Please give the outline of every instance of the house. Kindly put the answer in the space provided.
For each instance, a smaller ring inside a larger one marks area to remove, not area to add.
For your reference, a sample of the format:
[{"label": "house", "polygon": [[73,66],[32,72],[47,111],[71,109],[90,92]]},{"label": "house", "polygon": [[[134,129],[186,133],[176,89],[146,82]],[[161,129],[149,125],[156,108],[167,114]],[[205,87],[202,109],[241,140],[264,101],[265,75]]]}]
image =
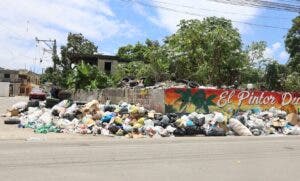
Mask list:
[{"label": "house", "polygon": [[123,63],[127,63],[130,61],[121,58],[117,56],[107,55],[97,54],[93,54],[95,55],[74,55],[71,57],[72,63],[78,63],[82,61],[83,61],[86,63],[97,66],[99,70],[104,72],[108,74],[110,74],[114,73],[116,69],[118,64]]},{"label": "house", "polygon": [[20,90],[21,80],[19,79],[19,75],[17,70],[12,70],[1,68],[0,69],[0,82],[6,82],[11,84],[6,84],[8,87],[9,85],[8,90],[9,92],[4,94],[4,95],[8,95],[12,96],[19,95]]},{"label": "house", "polygon": [[18,82],[19,77],[18,76],[18,71],[14,70],[5,69],[0,67],[0,82]]},{"label": "house", "polygon": [[40,83],[40,79],[39,75],[33,72],[26,70],[12,70],[1,68],[0,69],[0,82],[9,82],[9,94],[10,96],[23,95],[28,95],[32,89],[34,87],[38,86]]},{"label": "house", "polygon": [[21,83],[19,93],[19,95],[29,95],[30,91],[31,93],[32,88],[37,87],[40,85],[40,76],[37,74],[31,71],[25,70],[26,69],[22,69],[18,71],[19,78]]}]

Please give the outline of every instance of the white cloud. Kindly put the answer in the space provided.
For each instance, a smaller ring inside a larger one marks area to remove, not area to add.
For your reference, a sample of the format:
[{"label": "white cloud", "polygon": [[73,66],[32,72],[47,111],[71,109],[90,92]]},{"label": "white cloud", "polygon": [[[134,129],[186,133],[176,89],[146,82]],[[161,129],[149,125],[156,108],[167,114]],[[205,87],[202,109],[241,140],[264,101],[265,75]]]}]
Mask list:
[{"label": "white cloud", "polygon": [[279,42],[277,42],[272,45],[272,50],[275,51],[277,51],[280,47],[281,49],[281,43]]},{"label": "white cloud", "polygon": [[284,62],[285,62],[289,59],[289,55],[286,51],[282,51],[279,55],[280,60]]},{"label": "white cloud", "polygon": [[[175,1],[165,0],[158,0],[160,1],[153,0],[152,3],[156,6],[160,6],[167,7],[179,11],[187,13],[182,13],[174,12],[160,8],[157,8],[157,14],[156,20],[149,16],[150,21],[167,29],[171,32],[175,32],[178,28],[176,27],[181,19],[202,19],[205,17],[211,16],[224,17],[232,20],[244,22],[248,22],[253,19],[258,13],[258,9],[242,6],[235,6],[226,4],[218,3],[206,0],[197,0],[199,1],[191,0],[179,0]],[[237,23],[233,23],[235,27],[239,28],[239,30],[243,33],[247,32],[251,32],[251,28],[247,25],[235,22]],[[192,15],[193,13],[198,14],[196,15]],[[198,15],[203,15],[202,16],[196,16]]]},{"label": "white cloud", "polygon": [[[124,36],[129,37],[139,32],[134,26],[127,22],[118,20],[115,14],[109,6],[106,0],[98,1],[100,0],[42,0],[44,1],[38,0],[1,0],[0,3],[0,57],[0,66],[8,68],[24,68],[24,64],[36,64],[34,58],[39,56],[35,55],[36,50],[34,38],[38,37],[41,39],[56,39],[60,45],[65,43],[68,32],[81,33],[87,38],[97,42],[106,39],[117,36],[124,37]],[[45,65],[38,65],[39,67],[43,67]]]},{"label": "white cloud", "polygon": [[277,42],[271,45],[272,46],[267,47],[264,53],[264,57],[267,58],[278,60],[279,63],[286,63],[289,57],[289,54],[284,50],[284,46],[279,42]]},{"label": "white cloud", "polygon": [[277,55],[278,51],[281,47],[282,46],[280,42],[277,42],[273,44],[272,43],[271,47],[267,47],[264,53],[264,57],[272,59],[275,59],[276,55]]}]

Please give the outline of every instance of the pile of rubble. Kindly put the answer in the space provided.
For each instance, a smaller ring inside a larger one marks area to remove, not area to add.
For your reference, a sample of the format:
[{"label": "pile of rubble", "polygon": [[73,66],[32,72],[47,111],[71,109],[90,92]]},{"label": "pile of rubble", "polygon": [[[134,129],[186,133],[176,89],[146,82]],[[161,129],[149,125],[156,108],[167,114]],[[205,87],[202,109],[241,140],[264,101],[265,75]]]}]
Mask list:
[{"label": "pile of rubble", "polygon": [[44,101],[37,104],[22,102],[14,105],[9,111],[6,116],[11,117],[4,122],[7,124],[18,124],[18,128],[32,128],[37,133],[46,133],[50,132],[65,133],[94,134],[124,136],[130,138],[153,137],[186,136],[200,135],[211,136],[224,136],[228,135],[253,136],[278,134],[285,135],[300,135],[300,117],[295,113],[286,114],[286,112],[273,108],[266,111],[255,109],[233,115],[229,115],[216,112],[209,114],[194,113],[188,114],[181,114],[171,113],[163,115],[152,110],[146,110],[142,105],[133,105],[123,102],[117,105],[105,104],[101,104],[96,100],[86,103],[88,104],[81,105],[65,99],[51,108],[46,108]]}]

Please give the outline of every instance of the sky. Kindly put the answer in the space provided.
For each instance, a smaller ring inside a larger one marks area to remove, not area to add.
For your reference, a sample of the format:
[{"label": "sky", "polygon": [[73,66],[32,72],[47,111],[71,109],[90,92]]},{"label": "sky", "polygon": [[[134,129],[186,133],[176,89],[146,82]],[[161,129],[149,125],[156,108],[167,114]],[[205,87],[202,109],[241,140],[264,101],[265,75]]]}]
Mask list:
[{"label": "sky", "polygon": [[[278,11],[260,8],[254,8],[243,6],[236,6],[218,3],[206,0],[94,0],[0,0],[0,67],[12,69],[20,69],[25,68],[40,73],[47,67],[51,65],[51,55],[43,50],[48,48],[45,44],[35,42],[35,36],[40,39],[51,40],[56,39],[59,47],[66,43],[66,39],[69,32],[76,33],[81,33],[98,46],[98,52],[104,54],[114,55],[117,51],[119,47],[129,44],[133,44],[139,41],[143,42],[148,38],[161,41],[166,37],[176,32],[178,23],[182,19],[202,19],[209,16],[225,17],[232,20],[235,28],[237,28],[241,35],[244,47],[255,41],[267,41],[268,47],[264,53],[266,57],[273,58],[283,65],[288,60],[289,54],[285,51],[284,42],[284,37],[292,24],[291,21],[299,14],[285,11]],[[259,26],[255,26],[252,24],[268,26],[274,26],[279,28],[270,28]],[[284,0],[288,2],[292,1],[300,6],[300,2],[296,0]],[[166,6],[169,10],[161,8]],[[171,11],[170,9],[176,10],[177,12]]]}]

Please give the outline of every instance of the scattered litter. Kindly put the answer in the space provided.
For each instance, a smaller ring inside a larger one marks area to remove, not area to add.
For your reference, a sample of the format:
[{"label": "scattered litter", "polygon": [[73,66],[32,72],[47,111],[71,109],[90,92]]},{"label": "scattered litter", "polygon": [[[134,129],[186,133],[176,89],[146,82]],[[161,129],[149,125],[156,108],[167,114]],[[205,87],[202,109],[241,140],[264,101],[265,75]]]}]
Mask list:
[{"label": "scattered litter", "polygon": [[[60,101],[51,107],[45,107],[47,100],[38,104],[22,102],[13,105],[6,115],[8,119],[3,122],[6,124],[18,124],[18,128],[29,128],[33,129],[35,133],[46,134],[50,132],[59,133],[70,133],[99,135],[110,136],[124,136],[127,138],[143,138],[148,137],[153,138],[179,136],[194,136],[198,135],[213,136],[249,136],[272,135],[300,135],[300,122],[299,115],[292,113],[288,114],[285,111],[274,108],[267,110],[262,110],[258,108],[254,108],[248,111],[235,113],[232,115],[225,114],[218,112],[214,112],[207,114],[194,112],[189,114],[183,114],[171,113],[164,115],[153,110],[146,110],[143,106],[130,104],[125,102],[121,102],[116,105],[109,102],[102,104],[95,100],[82,104],[67,100]],[[38,140],[38,138],[28,138],[29,141],[33,141]]]}]

